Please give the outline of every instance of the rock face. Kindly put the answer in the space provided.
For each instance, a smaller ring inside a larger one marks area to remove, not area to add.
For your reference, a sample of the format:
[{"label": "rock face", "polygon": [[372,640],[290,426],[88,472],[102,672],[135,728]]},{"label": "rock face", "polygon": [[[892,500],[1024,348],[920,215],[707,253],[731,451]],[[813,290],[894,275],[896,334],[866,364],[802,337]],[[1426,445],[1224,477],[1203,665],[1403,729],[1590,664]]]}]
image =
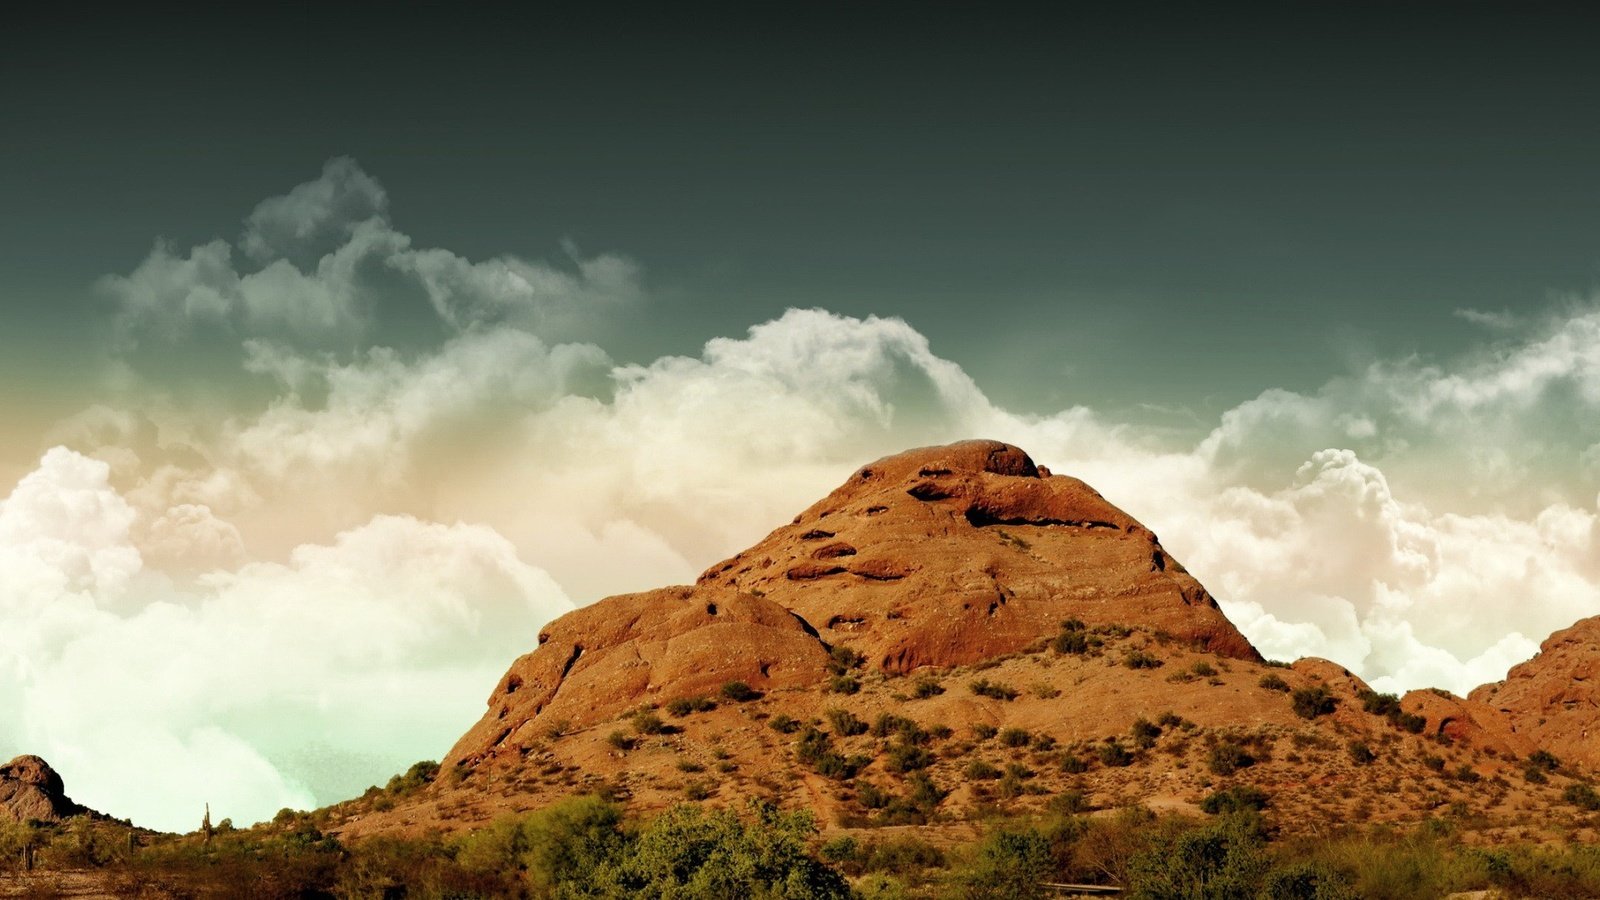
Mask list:
[{"label": "rock face", "polygon": [[608,598],[554,621],[539,637],[539,648],[515,662],[490,697],[488,714],[453,747],[445,763],[471,763],[527,748],[556,722],[579,726],[611,718],[639,704],[716,691],[727,681],[743,681],[760,690],[816,684],[827,676],[832,647],[847,646],[887,673],[966,664],[1021,650],[1056,633],[1064,619],[1137,625],[1164,632],[1191,646],[1247,661],[1261,658],[1201,585],[1162,549],[1155,535],[1079,480],[1042,471],[1021,449],[991,440],[908,451],[864,466],[839,488],[753,547],[709,569],[695,585]]},{"label": "rock face", "polygon": [[40,757],[25,754],[0,767],[0,819],[21,822],[33,821],[56,822],[87,811],[66,797],[62,778]]},{"label": "rock face", "polygon": [[1155,535],[1081,481],[1041,471],[1021,449],[994,441],[972,441],[905,452],[862,467],[841,487],[753,547],[707,570],[698,583],[761,595],[806,618],[828,643],[844,642],[888,672],[966,664],[1024,648],[1069,617],[1089,623],[1138,624],[1160,629],[1216,653],[1253,660],[1260,657],[1200,584],[1163,550]]},{"label": "rock face", "polygon": [[539,648],[516,661],[494,690],[489,713],[462,738],[446,759],[450,762],[475,762],[505,751],[526,748],[557,722],[584,725],[612,717],[647,700],[715,693],[728,681],[742,681],[759,690],[815,683],[825,674],[830,652],[804,621],[770,600],[721,588],[675,587],[609,598],[556,619],[539,636]]},{"label": "rock face", "polygon": [[1591,617],[1549,636],[1535,657],[1512,668],[1504,681],[1481,686],[1470,693],[1470,698],[1499,711],[1509,720],[1511,730],[1564,761],[1592,768],[1600,767],[1600,617]]}]

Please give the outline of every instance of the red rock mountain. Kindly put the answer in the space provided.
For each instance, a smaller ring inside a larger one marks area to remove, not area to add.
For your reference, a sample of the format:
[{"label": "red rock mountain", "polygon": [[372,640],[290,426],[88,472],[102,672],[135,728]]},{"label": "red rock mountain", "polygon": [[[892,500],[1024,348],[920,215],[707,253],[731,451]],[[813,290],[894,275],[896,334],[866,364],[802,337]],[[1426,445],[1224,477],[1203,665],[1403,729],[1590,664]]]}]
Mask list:
[{"label": "red rock mountain", "polygon": [[1549,636],[1535,657],[1512,668],[1504,681],[1479,687],[1470,693],[1470,698],[1496,710],[1509,719],[1511,730],[1563,760],[1591,768],[1600,768],[1600,617],[1591,617]]},{"label": "red rock mountain", "polygon": [[1201,585],[1164,551],[1154,534],[1079,480],[1043,471],[1019,448],[990,440],[906,451],[862,467],[834,492],[749,549],[709,569],[696,584],[608,598],[556,620],[539,635],[539,648],[515,662],[490,699],[488,714],[453,747],[445,764],[469,763],[530,746],[550,721],[583,725],[608,719],[640,704],[710,692],[729,680],[741,680],[760,690],[814,684],[825,679],[832,645],[845,643],[885,673],[969,664],[1022,649],[1054,633],[1065,618],[1089,623],[1138,623],[1212,652],[1249,661],[1261,658]]},{"label": "red rock mountain", "polygon": [[62,778],[39,756],[26,755],[15,758],[0,768],[0,821],[25,822],[29,821],[56,822],[88,811],[73,802],[65,794]]},{"label": "red rock mountain", "polygon": [[[996,813],[1039,811],[1054,799],[1102,810],[1132,804],[1195,813],[1218,788],[1245,782],[1270,794],[1276,824],[1300,832],[1343,821],[1421,822],[1445,809],[1472,810],[1484,831],[1517,836],[1537,809],[1550,837],[1600,834],[1566,791],[1589,777],[1600,619],[1559,634],[1505,682],[1463,698],[1430,689],[1383,697],[1337,663],[1307,658],[1288,666],[1266,662],[1151,532],[1076,478],[1051,475],[1010,444],[976,441],[909,451],[861,467],[836,490],[752,547],[708,569],[695,584],[608,598],[550,623],[495,687],[486,713],[445,756],[438,779],[421,789],[374,790],[329,810],[330,829],[348,838],[393,831],[470,828],[583,792],[602,793],[649,812],[689,799],[733,805],[755,798],[814,810],[826,827],[849,830],[914,825],[955,833]],[[1538,749],[1554,750],[1568,764],[1553,770]]]}]

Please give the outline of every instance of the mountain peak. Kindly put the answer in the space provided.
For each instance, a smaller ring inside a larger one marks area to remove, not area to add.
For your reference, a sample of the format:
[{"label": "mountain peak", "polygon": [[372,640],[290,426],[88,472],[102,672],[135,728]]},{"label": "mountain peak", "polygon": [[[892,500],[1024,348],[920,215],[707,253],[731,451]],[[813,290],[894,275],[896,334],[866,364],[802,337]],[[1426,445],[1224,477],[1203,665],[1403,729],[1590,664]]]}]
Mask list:
[{"label": "mountain peak", "polygon": [[1016,652],[1050,639],[1065,620],[1144,627],[1205,651],[1254,661],[1260,657],[1200,584],[1164,552],[1154,534],[1078,479],[1050,474],[1016,446],[994,441],[967,441],[888,456],[859,469],[836,490],[752,547],[708,569],[695,584],[608,598],[553,621],[539,636],[539,647],[514,663],[491,696],[489,713],[451,750],[446,763],[469,763],[527,749],[557,722],[578,726],[605,720],[642,704],[713,692],[735,680],[761,690],[817,685],[827,680],[835,648],[844,648],[886,674],[970,664]]}]

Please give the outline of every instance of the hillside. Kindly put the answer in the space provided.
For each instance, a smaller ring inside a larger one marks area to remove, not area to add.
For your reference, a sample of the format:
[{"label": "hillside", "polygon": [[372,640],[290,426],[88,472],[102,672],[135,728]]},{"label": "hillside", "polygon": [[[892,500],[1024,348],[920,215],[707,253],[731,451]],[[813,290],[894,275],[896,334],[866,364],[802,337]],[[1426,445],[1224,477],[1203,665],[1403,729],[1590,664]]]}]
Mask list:
[{"label": "hillside", "polygon": [[610,598],[552,622],[493,690],[485,716],[452,749],[438,769],[325,811],[327,825],[343,835],[466,829],[576,793],[599,792],[647,813],[687,799],[734,805],[749,797],[815,810],[826,829],[916,827],[957,840],[996,812],[1114,809],[1131,804],[1192,813],[1247,786],[1266,792],[1272,819],[1288,831],[1317,832],[1345,822],[1415,822],[1445,814],[1490,837],[1589,836],[1595,825],[1580,790],[1582,753],[1553,757],[1503,706],[1428,690],[1382,697],[1333,662],[1303,659],[1290,667],[1265,662],[1152,533],[1080,481],[1038,468],[1021,449],[993,441],[907,451],[862,467],[835,491],[754,546],[707,570],[696,584]]}]

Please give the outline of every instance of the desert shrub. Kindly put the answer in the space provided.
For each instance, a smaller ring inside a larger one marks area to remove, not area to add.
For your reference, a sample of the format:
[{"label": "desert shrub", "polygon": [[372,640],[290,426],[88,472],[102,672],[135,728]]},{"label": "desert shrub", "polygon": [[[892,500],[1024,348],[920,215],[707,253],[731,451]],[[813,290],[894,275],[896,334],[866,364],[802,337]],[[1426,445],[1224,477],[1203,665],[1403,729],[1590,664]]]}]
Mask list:
[{"label": "desert shrub", "polygon": [[625,751],[631,750],[635,746],[635,741],[624,732],[620,730],[615,730],[609,734],[607,740],[610,745],[618,750]]},{"label": "desert shrub", "polygon": [[1400,712],[1400,702],[1397,695],[1390,693],[1380,693],[1370,690],[1362,690],[1359,695],[1365,712],[1372,714],[1388,717],[1396,715]]},{"label": "desert shrub", "polygon": [[[746,823],[728,810],[709,811],[695,806],[676,806],[654,820],[632,842],[619,868],[620,893],[632,896],[679,897],[709,896],[846,898],[850,896],[849,885],[839,873],[806,853],[806,843],[814,832],[813,818],[806,811],[784,813],[767,804],[754,804],[753,821]],[[594,896],[600,894],[581,881],[563,889],[562,896]]]},{"label": "desert shrub", "polygon": [[858,668],[864,664],[866,658],[862,654],[846,646],[836,645],[830,649],[830,658],[829,667],[832,674],[837,675],[843,675],[852,669]]},{"label": "desert shrub", "polygon": [[832,739],[824,732],[808,726],[802,733],[795,750],[797,759],[823,776],[844,781],[851,779],[870,762],[869,758],[860,755],[844,756],[833,749]]},{"label": "desert shrub", "polygon": [[828,682],[825,689],[829,692],[847,695],[852,695],[858,693],[861,687],[860,681],[851,674],[840,674],[833,676]]},{"label": "desert shrub", "polygon": [[976,679],[969,684],[969,688],[974,694],[1006,701],[1014,700],[1020,694],[1016,690],[1002,683],[992,682],[987,679]]},{"label": "desert shrub", "polygon": [[1475,771],[1469,763],[1462,763],[1457,770],[1452,774],[1456,780],[1473,784],[1480,782],[1482,777],[1479,773]]},{"label": "desert shrub", "polygon": [[902,774],[929,767],[935,761],[932,753],[913,744],[905,743],[898,743],[888,749],[885,760],[885,768],[892,773]]},{"label": "desert shrub", "polygon": [[1556,756],[1545,750],[1539,749],[1530,754],[1527,759],[1528,766],[1548,772],[1555,772],[1560,768],[1561,762]]},{"label": "desert shrub", "polygon": [[875,784],[870,782],[863,782],[857,785],[857,799],[864,808],[876,810],[887,806],[891,799],[891,795],[884,791]]},{"label": "desert shrub", "polygon": [[783,734],[792,734],[801,727],[801,723],[796,719],[789,715],[781,713],[772,717],[768,722],[768,727]]},{"label": "desert shrub", "polygon": [[734,702],[748,702],[762,698],[763,694],[741,681],[730,681],[722,685],[720,692],[723,697]]},{"label": "desert shrub", "polygon": [[1581,782],[1568,786],[1563,794],[1564,801],[1581,809],[1591,811],[1600,810],[1600,796],[1590,784]]},{"label": "desert shrub", "polygon": [[970,726],[971,731],[977,739],[981,741],[993,738],[998,732],[996,726],[986,723],[975,723]]},{"label": "desert shrub", "polygon": [[1109,767],[1125,767],[1131,765],[1134,760],[1134,755],[1121,745],[1119,741],[1112,739],[1100,745],[1096,752],[1101,763]]},{"label": "desert shrub", "polygon": [[963,770],[963,775],[970,780],[994,780],[1000,778],[1002,774],[1000,770],[980,759],[972,759]]},{"label": "desert shrub", "polygon": [[634,728],[638,733],[646,735],[657,735],[668,733],[668,727],[660,717],[649,711],[641,710],[633,715],[632,722]]},{"label": "desert shrub", "polygon": [[1324,684],[1301,688],[1293,691],[1291,697],[1292,708],[1296,714],[1306,719],[1314,719],[1320,716],[1332,713],[1337,707],[1338,700]]},{"label": "desert shrub", "polygon": [[914,681],[913,694],[917,699],[924,699],[943,694],[946,690],[936,679],[924,676]]},{"label": "desert shrub", "polygon": [[716,709],[716,703],[707,697],[698,696],[676,698],[668,702],[665,707],[668,713],[676,717],[683,717],[698,712],[710,711]]},{"label": "desert shrub", "polygon": [[1200,806],[1203,812],[1214,815],[1265,809],[1269,803],[1269,795],[1259,788],[1252,785],[1233,785],[1211,793],[1202,800]]},{"label": "desert shrub", "polygon": [[1008,900],[1012,898],[1042,898],[1047,896],[1043,885],[1051,871],[1050,845],[1043,835],[1034,829],[1020,830],[1007,830],[992,832],[978,846],[971,862],[955,873],[952,880],[960,885],[960,896],[974,900],[989,898]]},{"label": "desert shrub", "polygon": [[1252,898],[1269,865],[1258,820],[1251,816],[1238,814],[1222,818],[1214,824],[1159,837],[1151,849],[1134,857],[1130,862],[1127,896],[1138,898]]},{"label": "desert shrub", "polygon": [[1545,772],[1539,768],[1531,765],[1525,768],[1523,775],[1526,781],[1533,784],[1544,784],[1548,783],[1549,779]]},{"label": "desert shrub", "polygon": [[1089,636],[1081,630],[1065,631],[1054,638],[1051,643],[1051,648],[1058,654],[1080,655],[1087,652],[1090,646]]},{"label": "desert shrub", "polygon": [[1070,774],[1079,774],[1088,770],[1088,763],[1081,757],[1073,753],[1067,753],[1062,756],[1061,766],[1062,770]]},{"label": "desert shrub", "polygon": [[1359,900],[1349,880],[1339,872],[1325,865],[1312,862],[1295,862],[1273,868],[1267,873],[1257,896],[1266,900]]},{"label": "desert shrub", "polygon": [[1136,747],[1143,749],[1147,749],[1153,746],[1162,733],[1162,728],[1140,716],[1133,724],[1130,729],[1130,734]]},{"label": "desert shrub", "polygon": [[1196,676],[1201,677],[1212,677],[1218,674],[1216,669],[1208,661],[1200,660],[1194,663],[1190,668],[1190,672]]},{"label": "desert shrub", "polygon": [[843,737],[855,736],[866,733],[869,727],[867,723],[857,717],[849,711],[839,708],[830,708],[825,713],[831,727],[836,735]]},{"label": "desert shrub", "polygon": [[400,795],[411,793],[431,783],[437,776],[440,770],[439,762],[430,760],[416,762],[404,773],[392,777],[385,788],[389,793]]},{"label": "desert shrub", "polygon": [[1377,759],[1376,755],[1365,742],[1358,740],[1351,740],[1347,746],[1347,750],[1350,758],[1356,765],[1369,765]]},{"label": "desert shrub", "polygon": [[1153,655],[1141,650],[1135,650],[1127,653],[1123,658],[1123,665],[1131,669],[1151,669],[1158,668],[1163,665],[1163,661]]},{"label": "desert shrub", "polygon": [[929,732],[923,730],[915,720],[887,713],[881,713],[872,725],[871,732],[874,737],[882,738],[897,734],[903,742],[921,744],[928,742],[931,736]]},{"label": "desert shrub", "polygon": [[1289,692],[1291,689],[1289,684],[1279,676],[1273,673],[1269,673],[1262,676],[1258,682],[1258,686],[1264,689],[1282,692]]},{"label": "desert shrub", "polygon": [[1241,769],[1254,765],[1256,761],[1241,744],[1231,740],[1224,740],[1213,746],[1208,756],[1208,769],[1219,776],[1229,776]]},{"label": "desert shrub", "polygon": [[1015,727],[1008,727],[999,732],[999,740],[1002,745],[1009,748],[1019,748],[1028,746],[1031,742],[1032,736],[1027,730]]},{"label": "desert shrub", "polygon": [[1445,766],[1444,758],[1426,753],[1422,758],[1423,765],[1433,771],[1438,772],[1442,772]]}]

